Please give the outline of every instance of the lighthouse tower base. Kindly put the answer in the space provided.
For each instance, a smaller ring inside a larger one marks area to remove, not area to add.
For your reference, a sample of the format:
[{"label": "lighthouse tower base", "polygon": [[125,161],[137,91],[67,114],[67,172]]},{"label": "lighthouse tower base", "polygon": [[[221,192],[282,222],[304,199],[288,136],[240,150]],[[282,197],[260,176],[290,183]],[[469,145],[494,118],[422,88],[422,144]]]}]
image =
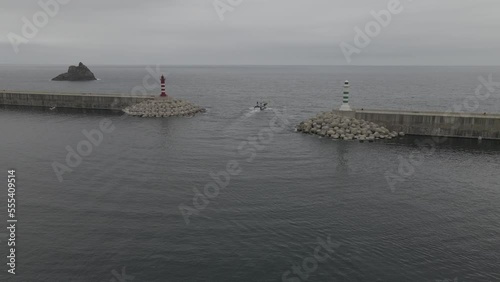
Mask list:
[{"label": "lighthouse tower base", "polygon": [[342,104],[339,110],[342,111],[352,111],[352,109],[349,105],[348,103],[343,103],[345,104]]}]

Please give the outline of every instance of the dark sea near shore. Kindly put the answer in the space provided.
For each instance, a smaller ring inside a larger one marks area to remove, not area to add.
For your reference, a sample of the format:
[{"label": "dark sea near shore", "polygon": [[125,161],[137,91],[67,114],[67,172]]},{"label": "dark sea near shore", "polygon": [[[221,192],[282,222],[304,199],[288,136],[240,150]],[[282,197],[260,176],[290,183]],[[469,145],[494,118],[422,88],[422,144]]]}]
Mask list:
[{"label": "dark sea near shore", "polygon": [[[0,218],[7,227],[7,169],[15,167],[17,176],[17,231],[16,276],[7,273],[6,229],[0,233],[2,263],[1,281],[128,281],[472,281],[500,281],[500,142],[454,139],[438,144],[432,152],[415,145],[426,138],[411,137],[374,143],[341,142],[295,133],[293,126],[319,112],[340,107],[343,81],[349,79],[352,86],[351,106],[358,108],[445,111],[470,100],[479,84],[478,77],[492,75],[494,81],[500,81],[500,67],[362,67],[258,66],[225,67],[211,66],[163,66],[169,94],[208,108],[207,112],[191,118],[150,119],[123,117],[120,113],[37,109],[0,108],[0,171],[5,182],[0,198]],[[66,71],[67,66],[4,66],[0,67],[0,89],[88,93],[118,93],[126,95],[141,88],[148,73],[145,66],[88,66],[100,80],[89,82],[51,82],[51,78]],[[104,133],[102,142],[59,182],[52,166],[53,162],[66,163],[67,146],[74,149],[85,137],[81,130],[99,129],[99,122],[110,118],[115,128],[112,133]],[[231,177],[228,185],[207,202],[197,202],[207,206],[191,217],[188,226],[178,208],[182,204],[192,207],[194,194],[213,180],[209,173],[219,173],[236,160],[242,172]],[[270,122],[277,114],[289,123],[272,133],[265,144],[259,143],[252,159],[238,149],[241,144],[268,131]],[[500,88],[479,104],[475,112],[500,113]],[[259,113],[250,109],[260,100],[270,101],[270,109]],[[387,172],[402,176],[392,191],[386,179]],[[412,155],[423,158],[409,167],[400,165]],[[316,250],[319,245],[326,259],[319,262]],[[157,94],[159,87],[148,92]]]}]

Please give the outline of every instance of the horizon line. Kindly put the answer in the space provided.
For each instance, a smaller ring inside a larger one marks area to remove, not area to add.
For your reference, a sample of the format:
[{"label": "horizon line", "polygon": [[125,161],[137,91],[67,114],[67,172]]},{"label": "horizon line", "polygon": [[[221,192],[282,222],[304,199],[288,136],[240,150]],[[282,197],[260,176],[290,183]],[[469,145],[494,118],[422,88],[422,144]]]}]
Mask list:
[{"label": "horizon line", "polygon": [[[149,63],[141,64],[90,64],[84,63],[85,65],[100,66],[141,66],[158,65],[162,66],[185,67],[191,66],[194,67],[201,67],[205,66],[224,67],[251,66],[259,67],[270,66],[280,66],[297,67],[301,66],[320,67],[500,67],[500,65],[442,65],[438,64],[434,65],[417,65],[403,64],[399,65],[395,64],[381,65],[376,64],[370,65],[354,65],[314,64],[155,64],[147,64]],[[70,66],[62,63],[53,64],[55,63],[0,63],[0,66]],[[77,65],[77,63],[69,65]]]}]

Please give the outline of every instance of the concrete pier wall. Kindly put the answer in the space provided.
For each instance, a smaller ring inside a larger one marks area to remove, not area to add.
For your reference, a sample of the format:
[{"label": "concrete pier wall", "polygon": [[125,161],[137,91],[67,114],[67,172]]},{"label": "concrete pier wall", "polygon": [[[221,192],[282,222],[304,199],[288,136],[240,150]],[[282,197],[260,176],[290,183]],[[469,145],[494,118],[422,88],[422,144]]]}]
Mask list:
[{"label": "concrete pier wall", "polygon": [[[500,140],[500,115],[494,114],[472,114],[429,112],[412,112],[381,110],[368,110],[357,110],[346,114],[354,117],[386,126],[387,128],[398,132],[402,131],[410,135],[439,136],[453,137],[472,138],[495,139]],[[337,113],[343,114],[341,111]]]},{"label": "concrete pier wall", "polygon": [[[453,113],[376,110],[368,110],[364,109],[345,112],[336,111],[336,113],[376,123],[385,126],[389,129],[398,132],[402,131],[410,135],[440,136],[455,137],[494,139],[500,140],[500,114],[467,114]],[[32,92],[0,91],[0,105],[21,106],[48,107],[83,109],[116,110],[121,110],[127,107],[156,97],[152,96],[136,97],[119,95],[89,94],[40,93]]]},{"label": "concrete pier wall", "polygon": [[138,97],[124,96],[117,94],[112,95],[96,94],[83,94],[47,93],[3,91],[0,91],[0,105],[23,106],[46,107],[71,108],[80,109],[121,110],[128,106],[139,103],[147,99],[153,99],[154,97],[150,96]]}]

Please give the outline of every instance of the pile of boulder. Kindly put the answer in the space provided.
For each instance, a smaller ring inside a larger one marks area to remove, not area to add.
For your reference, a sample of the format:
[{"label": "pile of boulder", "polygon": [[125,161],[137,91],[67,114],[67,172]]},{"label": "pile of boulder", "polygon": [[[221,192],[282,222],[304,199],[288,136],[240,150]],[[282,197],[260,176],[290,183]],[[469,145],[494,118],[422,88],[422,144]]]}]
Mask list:
[{"label": "pile of boulder", "polygon": [[205,109],[202,108],[186,101],[170,98],[157,98],[155,99],[147,100],[138,104],[133,105],[122,110],[127,114],[133,116],[148,117],[162,117],[185,116],[194,116],[196,113],[205,112]]},{"label": "pile of boulder", "polygon": [[391,131],[384,127],[368,121],[351,118],[338,115],[332,112],[324,112],[306,121],[300,123],[297,127],[297,131],[307,134],[313,134],[334,139],[352,140],[367,141],[372,142],[378,139],[392,139],[400,136],[404,136],[404,132],[399,132]]}]

